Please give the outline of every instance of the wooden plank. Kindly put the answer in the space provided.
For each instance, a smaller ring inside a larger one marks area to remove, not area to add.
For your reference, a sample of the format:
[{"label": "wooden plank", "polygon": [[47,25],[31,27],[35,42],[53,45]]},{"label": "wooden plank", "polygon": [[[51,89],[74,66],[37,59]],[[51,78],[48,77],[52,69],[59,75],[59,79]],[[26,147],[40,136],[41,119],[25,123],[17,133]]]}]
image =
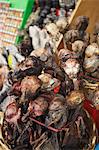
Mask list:
[{"label": "wooden plank", "polygon": [[72,21],[80,5],[82,1],[83,0],[78,0],[78,1],[74,10],[73,11],[69,20],[69,24],[71,24]]},{"label": "wooden plank", "polygon": [[99,22],[99,0],[81,0],[81,2],[76,12],[75,13],[73,18],[71,22],[71,27],[73,27],[75,23],[75,19],[79,16],[85,15],[83,16],[88,16],[90,20],[89,26],[87,30],[89,33],[92,33],[96,22]]}]

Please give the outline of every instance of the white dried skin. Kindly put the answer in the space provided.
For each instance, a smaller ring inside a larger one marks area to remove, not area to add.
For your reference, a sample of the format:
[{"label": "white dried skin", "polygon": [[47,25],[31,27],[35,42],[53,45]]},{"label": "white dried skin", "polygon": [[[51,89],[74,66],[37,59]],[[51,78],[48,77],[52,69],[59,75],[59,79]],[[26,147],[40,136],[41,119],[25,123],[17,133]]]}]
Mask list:
[{"label": "white dried skin", "polygon": [[77,60],[73,59],[68,59],[65,63],[63,67],[63,68],[65,72],[69,77],[69,78],[74,79],[72,78],[77,78],[77,74],[79,73],[80,69],[80,65]]},{"label": "white dried skin", "polygon": [[47,89],[52,90],[56,87],[60,85],[62,83],[57,79],[52,77],[50,74],[44,73],[45,74],[41,74],[38,78],[43,82],[42,87],[43,88]]},{"label": "white dried skin", "polygon": [[97,56],[94,55],[88,58],[85,57],[84,61],[84,65],[83,65],[86,71],[87,70],[88,72],[92,72],[96,70],[99,66],[99,60]]},{"label": "white dried skin", "polygon": [[29,32],[30,36],[32,39],[32,44],[34,48],[34,49],[38,49],[40,44],[39,45],[40,35],[39,36],[40,29],[36,26],[30,26],[29,28]]},{"label": "white dried skin", "polygon": [[85,70],[91,73],[92,72],[93,72],[98,69],[99,65],[99,57],[98,59],[99,55],[99,48],[97,44],[95,43],[91,43],[93,44],[89,45],[85,51],[85,54],[84,65],[83,65]]},{"label": "white dried skin", "polygon": [[46,30],[47,29],[42,29],[42,31],[39,27],[35,26],[30,26],[29,28],[29,32],[30,36],[32,39],[32,44],[34,49],[36,50],[41,48],[42,50],[45,46],[46,42],[49,42],[50,38]]},{"label": "white dried skin", "polygon": [[65,30],[68,26],[68,22],[66,17],[60,17],[56,23],[57,26],[60,32],[64,31],[64,28]]},{"label": "white dried skin", "polygon": [[62,49],[58,52],[58,56],[59,60],[60,60],[66,56],[69,55],[70,56],[72,52],[67,49]]},{"label": "white dried skin", "polygon": [[85,57],[89,57],[88,58],[93,56],[94,55],[98,56],[99,54],[99,49],[96,44],[95,45],[94,43],[90,45],[86,48],[85,53]]},{"label": "white dried skin", "polygon": [[51,23],[45,26],[46,30],[53,36],[56,36],[58,34],[59,30],[56,25],[57,24]]},{"label": "white dried skin", "polygon": [[84,95],[81,91],[75,90],[76,91],[72,91],[70,94],[66,99],[67,105],[74,108],[75,107],[76,107],[84,101],[85,99]]},{"label": "white dried skin", "polygon": [[45,110],[46,111],[48,107],[48,103],[43,97],[39,97],[33,101],[32,100],[29,104],[28,111],[31,112],[33,116],[42,116],[40,115],[44,114]]},{"label": "white dried skin", "polygon": [[40,57],[40,58],[42,61],[46,61],[48,57],[52,55],[52,53],[46,49],[42,48],[44,49],[38,49],[31,52],[30,56]]},{"label": "white dried skin", "polygon": [[39,79],[35,76],[28,76],[24,78],[21,83],[21,89],[22,93],[30,91],[33,93],[34,93],[38,90],[37,89],[41,87],[41,83],[40,79]]},{"label": "white dried skin", "polygon": [[49,83],[49,82],[52,78],[53,77],[49,74],[45,73],[38,76],[38,77],[44,84]]},{"label": "white dried skin", "polygon": [[84,46],[84,42],[80,40],[78,40],[73,43],[72,44],[72,50],[76,53],[82,53]]}]

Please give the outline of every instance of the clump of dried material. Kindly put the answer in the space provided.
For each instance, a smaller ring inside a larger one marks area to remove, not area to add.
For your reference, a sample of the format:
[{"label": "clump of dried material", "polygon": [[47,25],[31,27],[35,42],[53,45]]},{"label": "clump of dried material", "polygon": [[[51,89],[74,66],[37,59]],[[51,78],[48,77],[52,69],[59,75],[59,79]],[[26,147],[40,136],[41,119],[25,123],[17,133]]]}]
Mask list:
[{"label": "clump of dried material", "polygon": [[46,101],[47,100],[42,97],[39,97],[33,101],[30,101],[28,109],[29,113],[30,111],[31,116],[37,117],[38,116],[44,115],[44,114],[48,107],[48,102]]},{"label": "clump of dried material", "polygon": [[72,91],[69,96],[68,96],[66,100],[67,104],[70,108],[75,108],[82,103],[85,99],[83,92],[79,91]]},{"label": "clump of dried material", "polygon": [[51,101],[51,102],[49,106],[49,110],[48,117],[46,119],[46,124],[50,125],[53,124],[57,127],[60,128],[64,126],[66,124],[68,115],[68,111],[67,106],[65,102],[65,99],[60,95],[56,97]]},{"label": "clump of dried material", "polygon": [[99,58],[98,60],[99,53],[99,49],[97,45],[97,44],[94,43],[90,45],[86,48],[85,53],[85,57],[84,61],[83,66],[86,72],[90,74],[90,75],[94,77],[99,78],[98,72],[99,70]]}]

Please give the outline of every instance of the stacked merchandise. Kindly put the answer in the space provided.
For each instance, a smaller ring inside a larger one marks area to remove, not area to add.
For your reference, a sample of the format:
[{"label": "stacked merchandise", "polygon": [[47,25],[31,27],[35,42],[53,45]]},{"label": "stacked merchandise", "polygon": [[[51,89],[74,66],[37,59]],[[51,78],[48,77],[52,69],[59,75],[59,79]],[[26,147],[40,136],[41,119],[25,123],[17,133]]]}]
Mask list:
[{"label": "stacked merchandise", "polygon": [[[6,2],[0,2],[0,47],[2,47],[3,44],[4,44],[4,40],[2,41],[2,40],[4,38],[5,40],[6,36],[5,33],[2,31],[5,30],[6,27],[4,25],[5,25],[6,18],[10,5],[10,4]],[[10,39],[8,35],[8,38]],[[2,43],[3,42],[3,43]]]},{"label": "stacked merchandise", "polygon": [[[0,38],[0,42],[1,44],[0,43],[1,48],[6,47],[12,44],[18,43],[19,39],[18,34],[19,29],[23,28],[27,19],[27,18],[30,14],[32,9],[33,1],[32,2],[27,0],[24,5],[22,4],[18,5],[19,1],[17,0],[15,2],[10,0],[8,1],[0,1],[0,36],[1,34]],[[30,10],[27,13],[28,8],[26,7],[29,5],[31,4]],[[20,6],[23,5],[22,7]]]},{"label": "stacked merchandise", "polygon": [[[20,59],[19,55],[16,56],[16,48],[13,48],[12,44],[16,44],[21,43],[17,46],[22,55],[27,56],[28,56],[33,49],[42,48],[44,48],[47,41],[49,41],[54,52],[56,51],[60,43],[63,38],[63,33],[67,31],[68,25],[68,15],[70,10],[75,8],[76,4],[74,0],[70,1],[70,5],[67,5],[67,1],[62,1],[50,0],[52,1],[46,0],[40,0],[35,2],[36,3],[32,13],[31,12],[34,2],[34,1],[30,0],[26,0],[25,2],[20,4],[20,0],[12,1],[14,0],[5,0],[0,4],[7,4],[9,7],[5,16],[5,20],[3,24],[3,28],[1,28],[1,41],[0,39],[1,44],[1,48],[2,50],[0,56],[1,61],[0,64],[8,64],[8,65],[11,69],[15,69],[16,64],[22,60],[24,58]],[[54,32],[52,33],[49,31],[53,30]],[[31,13],[30,17],[28,18],[28,17],[30,13]],[[26,23],[27,17],[28,19],[27,24]],[[3,10],[5,9],[7,8],[3,8]],[[21,29],[25,28],[24,29],[24,30]],[[18,50],[17,53],[18,55]]]}]

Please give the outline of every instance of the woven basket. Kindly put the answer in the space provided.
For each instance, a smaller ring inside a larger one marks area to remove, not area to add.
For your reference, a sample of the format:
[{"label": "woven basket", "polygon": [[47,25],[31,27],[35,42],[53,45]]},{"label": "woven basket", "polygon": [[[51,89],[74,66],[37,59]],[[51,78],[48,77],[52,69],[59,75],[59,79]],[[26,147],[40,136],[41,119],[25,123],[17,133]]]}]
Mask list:
[{"label": "woven basket", "polygon": [[[86,118],[92,122],[88,125],[90,128],[89,130],[90,134],[90,138],[88,146],[88,149],[83,148],[83,150],[94,150],[95,146],[97,142],[97,130],[95,124],[89,114],[85,109],[84,111],[86,115]],[[2,136],[2,128],[4,116],[4,113],[0,112],[0,150],[9,150],[11,149],[7,147],[10,147],[8,146],[4,143],[4,138],[3,140],[1,134]],[[88,123],[89,123],[89,121],[85,122]]]}]

